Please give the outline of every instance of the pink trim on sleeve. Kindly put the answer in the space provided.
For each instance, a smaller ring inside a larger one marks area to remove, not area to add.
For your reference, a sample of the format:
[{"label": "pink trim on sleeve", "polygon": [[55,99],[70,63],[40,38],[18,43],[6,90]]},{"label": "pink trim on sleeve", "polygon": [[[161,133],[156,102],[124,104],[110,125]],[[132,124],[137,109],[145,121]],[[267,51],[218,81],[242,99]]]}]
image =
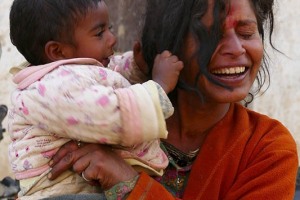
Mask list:
[{"label": "pink trim on sleeve", "polygon": [[41,175],[43,173],[49,169],[50,169],[49,165],[47,164],[43,166],[38,168],[32,169],[27,170],[23,172],[16,172],[15,175],[16,179],[20,180],[30,178]]},{"label": "pink trim on sleeve", "polygon": [[122,118],[122,126],[125,134],[124,135],[124,140],[126,144],[126,146],[136,144],[136,141],[141,142],[142,142],[142,131],[141,122],[138,105],[135,99],[136,99],[133,92],[129,89],[118,89],[115,91],[118,97],[120,105],[120,109]]}]

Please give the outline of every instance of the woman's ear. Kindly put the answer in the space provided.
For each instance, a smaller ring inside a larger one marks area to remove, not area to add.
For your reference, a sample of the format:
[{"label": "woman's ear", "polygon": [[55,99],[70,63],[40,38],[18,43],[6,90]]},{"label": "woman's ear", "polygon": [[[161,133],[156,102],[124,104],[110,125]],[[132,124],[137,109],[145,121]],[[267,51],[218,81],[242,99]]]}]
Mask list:
[{"label": "woman's ear", "polygon": [[148,75],[149,71],[149,69],[147,63],[145,61],[142,53],[141,44],[139,41],[136,41],[134,44],[133,48],[133,52],[134,60],[137,65],[143,74]]},{"label": "woman's ear", "polygon": [[67,45],[56,41],[50,41],[46,43],[45,48],[45,55],[47,59],[51,62],[53,62],[59,60],[70,58],[70,55],[71,51],[70,46]]}]

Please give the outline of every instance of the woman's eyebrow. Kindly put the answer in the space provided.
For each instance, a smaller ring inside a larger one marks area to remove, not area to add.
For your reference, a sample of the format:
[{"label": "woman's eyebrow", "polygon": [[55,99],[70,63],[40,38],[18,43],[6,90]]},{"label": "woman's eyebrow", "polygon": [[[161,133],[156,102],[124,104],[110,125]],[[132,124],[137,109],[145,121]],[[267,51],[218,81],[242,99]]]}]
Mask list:
[{"label": "woman's eyebrow", "polygon": [[257,25],[257,24],[256,20],[248,19],[244,20],[241,20],[237,21],[237,25],[240,26],[244,26],[254,24],[252,25]]},{"label": "woman's eyebrow", "polygon": [[255,19],[237,19],[230,17],[228,17],[225,22],[224,25],[225,28],[236,28],[238,26],[247,26],[251,25],[253,26],[257,26],[257,23]]}]

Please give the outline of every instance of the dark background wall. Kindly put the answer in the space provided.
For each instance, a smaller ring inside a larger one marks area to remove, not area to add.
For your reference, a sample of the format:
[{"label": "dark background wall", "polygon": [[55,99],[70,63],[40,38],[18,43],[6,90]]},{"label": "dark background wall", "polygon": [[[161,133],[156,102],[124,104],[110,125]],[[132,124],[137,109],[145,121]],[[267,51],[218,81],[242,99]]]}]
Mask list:
[{"label": "dark background wall", "polygon": [[116,51],[122,52],[124,51],[131,50],[133,45],[134,41],[138,39],[140,34],[143,21],[143,16],[145,8],[145,0],[105,0],[109,10],[110,16],[110,21],[113,26],[112,32],[116,35],[118,41],[116,47]]}]

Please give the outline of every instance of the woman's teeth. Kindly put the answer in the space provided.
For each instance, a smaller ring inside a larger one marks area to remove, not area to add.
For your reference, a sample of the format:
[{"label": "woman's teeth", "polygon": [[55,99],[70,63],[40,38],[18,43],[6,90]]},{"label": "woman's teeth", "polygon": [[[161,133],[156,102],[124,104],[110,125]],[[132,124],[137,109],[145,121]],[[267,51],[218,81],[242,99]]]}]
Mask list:
[{"label": "woman's teeth", "polygon": [[212,71],[213,74],[221,75],[225,74],[223,75],[230,75],[244,73],[246,71],[246,67],[229,67],[231,68],[227,68],[217,69]]}]

